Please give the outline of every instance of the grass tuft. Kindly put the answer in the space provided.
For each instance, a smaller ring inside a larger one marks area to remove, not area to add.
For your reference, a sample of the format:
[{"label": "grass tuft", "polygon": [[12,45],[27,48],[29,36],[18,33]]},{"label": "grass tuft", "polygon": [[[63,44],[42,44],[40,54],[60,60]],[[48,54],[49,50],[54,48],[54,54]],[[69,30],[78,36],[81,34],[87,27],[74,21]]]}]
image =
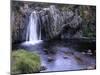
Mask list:
[{"label": "grass tuft", "polygon": [[14,51],[12,53],[12,63],[11,70],[13,74],[20,74],[18,73],[22,74],[29,73],[33,73],[40,72],[40,67],[41,63],[40,62],[40,58],[38,54],[37,53],[33,53],[26,51],[22,49],[18,49],[20,50]]}]

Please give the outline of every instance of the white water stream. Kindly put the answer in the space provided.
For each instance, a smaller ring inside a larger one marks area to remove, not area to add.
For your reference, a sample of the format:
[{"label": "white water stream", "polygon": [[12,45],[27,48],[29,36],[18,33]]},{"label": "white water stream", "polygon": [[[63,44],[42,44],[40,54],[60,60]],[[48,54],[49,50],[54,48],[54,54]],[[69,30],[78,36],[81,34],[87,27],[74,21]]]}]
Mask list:
[{"label": "white water stream", "polygon": [[26,40],[29,39],[27,40],[29,41],[25,41],[23,44],[32,44],[33,45],[41,42],[42,41],[41,38],[41,32],[40,30],[39,35],[38,35],[37,31],[38,33],[38,13],[35,11],[33,11],[30,16],[29,18],[29,22],[27,30],[27,33]]}]

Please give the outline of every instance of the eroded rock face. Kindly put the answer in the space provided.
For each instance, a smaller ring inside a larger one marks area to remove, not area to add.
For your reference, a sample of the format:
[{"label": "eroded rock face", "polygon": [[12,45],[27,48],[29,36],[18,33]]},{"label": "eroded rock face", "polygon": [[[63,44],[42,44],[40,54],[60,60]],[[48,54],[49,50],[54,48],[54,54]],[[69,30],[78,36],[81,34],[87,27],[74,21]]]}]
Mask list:
[{"label": "eroded rock face", "polygon": [[[12,37],[12,42],[22,42],[27,40],[26,37],[27,29],[29,21],[29,17],[32,12],[35,11],[37,12],[38,18],[38,25],[39,31],[41,28],[41,38],[42,40],[46,40],[53,39],[53,38],[58,37],[62,39],[71,38],[79,38],[83,36],[83,28],[86,28],[87,25],[85,25],[86,23],[83,23],[83,17],[86,17],[81,12],[81,11],[86,13],[85,10],[78,11],[81,9],[84,9],[78,6],[75,8],[74,6],[76,5],[72,5],[71,9],[72,7],[74,10],[75,11],[71,10],[66,10],[63,8],[62,7],[60,8],[55,5],[50,5],[48,4],[45,9],[45,7],[37,6],[38,4],[37,5],[33,3],[34,4],[30,3],[22,3],[24,4],[19,4],[15,6],[13,6],[12,15],[11,14],[12,19],[11,17]],[[43,4],[41,3],[39,4],[43,6]],[[12,5],[16,4],[18,3],[15,3]],[[81,15],[82,14],[83,15],[82,17]],[[85,15],[88,16],[88,15],[89,14]],[[84,21],[85,22],[87,21],[84,20]],[[95,28],[94,26],[94,28],[93,31]],[[78,14],[80,13],[81,13],[81,14]]]},{"label": "eroded rock face", "polygon": [[[41,24],[44,28],[43,27],[44,31],[45,29],[46,39],[51,39],[59,35],[63,36],[60,38],[64,38],[69,37],[70,38],[74,35],[70,33],[65,35],[64,34],[63,32],[65,32],[64,29],[65,28],[69,28],[65,30],[68,31],[65,33],[70,32],[71,32],[72,29],[73,33],[77,28],[78,31],[78,27],[80,27],[82,22],[82,18],[76,13],[78,12],[74,13],[73,11],[61,11],[53,5],[52,5],[48,8],[46,8],[44,9],[39,12],[41,16],[41,23],[43,24]],[[74,34],[75,36],[76,31]]]}]

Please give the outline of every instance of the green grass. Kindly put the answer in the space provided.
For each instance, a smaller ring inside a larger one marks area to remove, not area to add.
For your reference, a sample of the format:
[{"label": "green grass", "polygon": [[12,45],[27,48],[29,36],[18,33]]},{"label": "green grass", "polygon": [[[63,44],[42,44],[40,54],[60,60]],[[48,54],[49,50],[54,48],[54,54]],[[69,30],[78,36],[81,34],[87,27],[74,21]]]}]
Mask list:
[{"label": "green grass", "polygon": [[40,72],[40,67],[41,63],[40,62],[40,58],[37,53],[33,53],[20,49],[21,50],[13,51],[12,54],[12,62],[11,66],[12,64],[11,69],[13,74],[18,74],[21,73],[19,74],[28,73],[33,73]]}]

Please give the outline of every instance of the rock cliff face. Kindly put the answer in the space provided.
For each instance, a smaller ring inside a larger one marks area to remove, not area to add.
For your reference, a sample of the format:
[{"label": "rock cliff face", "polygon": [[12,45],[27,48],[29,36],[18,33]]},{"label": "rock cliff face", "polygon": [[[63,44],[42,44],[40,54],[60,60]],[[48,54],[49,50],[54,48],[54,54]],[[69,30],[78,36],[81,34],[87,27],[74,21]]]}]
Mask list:
[{"label": "rock cliff face", "polygon": [[[60,38],[64,37],[63,38],[69,37],[67,38],[71,38],[75,33],[76,35],[76,31],[74,34],[72,34],[74,30],[79,29],[77,28],[81,27],[82,19],[77,13],[77,10],[75,13],[72,11],[61,11],[53,5],[52,5],[48,8],[46,8],[42,10],[39,12],[41,20],[41,26],[42,24],[41,28],[43,25],[43,29],[41,29],[46,31],[44,32],[46,35],[46,39],[51,39],[57,36],[57,35],[61,35],[62,37]],[[63,32],[66,33],[64,36]],[[65,32],[66,29],[67,32]]]},{"label": "rock cliff face", "polygon": [[29,20],[29,16],[31,11],[30,10],[26,4],[23,6],[22,5],[17,3],[18,2],[14,2],[14,4],[12,4],[11,18],[11,27],[12,31],[11,29],[12,33],[12,42],[14,43],[26,41],[26,31],[27,33],[26,29],[27,31],[27,27]]},{"label": "rock cliff face", "polygon": [[[12,41],[13,43],[22,42],[28,40],[27,38],[26,40],[27,33],[26,35],[27,31],[28,24],[29,22],[29,18],[30,16],[33,11],[37,12],[38,18],[38,27],[41,31],[41,39],[43,40],[47,40],[52,39],[56,37],[58,37],[62,39],[71,38],[80,38],[86,36],[88,37],[88,31],[90,36],[91,34],[91,37],[93,32],[95,34],[93,34],[94,36],[92,37],[95,37],[96,26],[95,19],[95,7],[91,6],[85,6],[69,5],[60,5],[60,6],[56,4],[46,4],[40,3],[24,2],[14,2],[16,1],[12,2],[12,7],[11,20],[12,36]],[[89,14],[90,13],[92,14]]]}]

